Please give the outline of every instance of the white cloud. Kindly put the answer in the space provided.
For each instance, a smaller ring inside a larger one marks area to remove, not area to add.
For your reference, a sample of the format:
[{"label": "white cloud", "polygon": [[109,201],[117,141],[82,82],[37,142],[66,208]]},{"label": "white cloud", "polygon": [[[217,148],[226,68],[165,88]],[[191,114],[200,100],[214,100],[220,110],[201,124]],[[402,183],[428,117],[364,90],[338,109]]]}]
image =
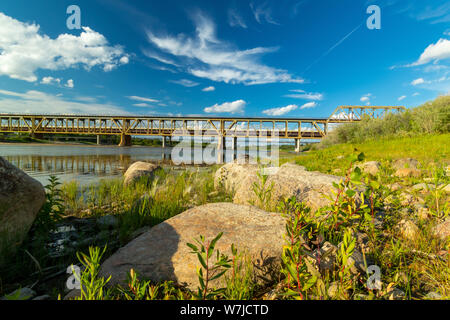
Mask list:
[{"label": "white cloud", "polygon": [[127,96],[127,98],[132,100],[145,102],[149,102],[156,103],[160,101],[155,99],[145,97],[135,96]]},{"label": "white cloud", "polygon": [[185,79],[181,79],[179,80],[169,80],[169,82],[170,82],[181,85],[187,87],[194,87],[200,84],[191,80]]},{"label": "white cloud", "polygon": [[164,57],[161,56],[156,53],[149,50],[144,50],[143,53],[146,56],[150,58],[158,61],[162,63],[178,67],[178,66],[175,62],[168,58]]},{"label": "white cloud", "polygon": [[50,76],[46,77],[43,77],[40,83],[43,84],[48,84],[46,85],[52,84],[54,83],[59,85],[61,83],[61,79],[59,78],[54,78]]},{"label": "white cloud", "polygon": [[436,44],[431,44],[426,48],[417,61],[407,66],[414,66],[423,65],[432,62],[436,63],[441,60],[450,59],[450,40],[440,38]]},{"label": "white cloud", "polygon": [[205,88],[201,90],[204,92],[208,92],[215,91],[215,87],[214,86],[210,86],[209,87],[205,87]]},{"label": "white cloud", "polygon": [[65,85],[66,87],[70,88],[74,88],[74,81],[71,79],[69,79]]},{"label": "white cloud", "polygon": [[228,14],[228,21],[230,26],[233,27],[241,27],[246,29],[247,27],[246,23],[237,11],[238,10],[233,9],[229,9]]},{"label": "white cloud", "polygon": [[360,99],[360,101],[365,103],[366,105],[370,105],[371,103],[370,99],[373,97],[371,93],[370,93],[363,95]]},{"label": "white cloud", "polygon": [[423,78],[419,78],[414,80],[411,82],[411,85],[415,85],[414,86],[425,83],[425,80]]},{"label": "white cloud", "polygon": [[277,25],[279,25],[279,23],[274,20],[272,16],[272,11],[267,2],[263,2],[265,3],[261,3],[258,5],[253,4],[255,3],[250,3],[250,7],[252,11],[257,22],[261,24],[264,20],[269,23]]},{"label": "white cloud", "polygon": [[246,102],[243,100],[237,100],[233,102],[226,102],[222,104],[215,104],[214,106],[208,107],[204,109],[204,112],[209,113],[233,113],[231,114],[239,113],[243,113],[246,105]]},{"label": "white cloud", "polygon": [[399,101],[405,100],[404,99],[408,96],[403,95],[399,97],[398,100]]},{"label": "white cloud", "polygon": [[323,94],[319,93],[308,93],[302,90],[290,90],[291,92],[295,92],[297,93],[285,95],[284,97],[294,98],[298,99],[313,100],[322,100],[323,98]]},{"label": "white cloud", "polygon": [[437,7],[433,7],[428,5],[419,12],[415,17],[419,20],[430,20],[430,23],[434,24],[439,23],[446,22],[450,22],[450,3],[447,2]]},{"label": "white cloud", "polygon": [[294,104],[283,107],[268,109],[263,111],[263,113],[272,116],[280,116],[295,110],[299,109],[301,110],[309,108],[313,108],[319,105],[315,102],[308,102],[299,107],[299,106]]},{"label": "white cloud", "polygon": [[140,107],[152,107],[152,106],[146,103],[139,103],[137,104],[133,104],[133,106]]},{"label": "white cloud", "polygon": [[306,103],[300,107],[301,111],[303,109],[312,108],[316,107],[318,104],[315,102],[309,102],[307,103]]},{"label": "white cloud", "polygon": [[415,92],[415,94],[414,92],[412,96],[417,96],[421,94],[417,92]]},{"label": "white cloud", "polygon": [[177,59],[176,63],[184,66],[185,71],[195,76],[208,79],[219,82],[232,83],[241,83],[249,85],[266,83],[285,82],[304,83],[302,79],[293,78],[287,71],[270,67],[259,62],[260,55],[276,51],[278,48],[257,47],[245,50],[237,50],[234,45],[219,40],[216,35],[215,26],[211,20],[198,13],[195,17],[196,31],[196,37],[191,37],[181,34],[177,36],[157,36],[153,32],[147,31],[148,40],[156,47],[160,50],[172,56]]},{"label": "white cloud", "polygon": [[33,82],[37,81],[36,71],[40,69],[49,70],[62,70],[82,66],[87,70],[97,66],[103,67],[104,71],[109,71],[122,64],[128,63],[128,58],[121,46],[109,46],[106,38],[101,34],[87,27],[83,27],[83,30],[79,36],[68,34],[62,34],[53,40],[49,36],[39,33],[40,25],[23,23],[0,12],[0,75],[5,75],[11,78]]},{"label": "white cloud", "polygon": [[53,95],[43,92],[34,90],[23,93],[8,91],[4,90],[0,90],[0,111],[7,113],[42,114],[88,114],[95,115],[99,114],[110,115],[125,115],[129,113],[117,106],[112,104],[86,103],[72,101],[64,99],[59,95]]},{"label": "white cloud", "polygon": [[298,109],[298,106],[294,104],[286,106],[285,107],[273,108],[262,111],[262,113],[263,113],[270,116],[280,116],[295,110]]}]

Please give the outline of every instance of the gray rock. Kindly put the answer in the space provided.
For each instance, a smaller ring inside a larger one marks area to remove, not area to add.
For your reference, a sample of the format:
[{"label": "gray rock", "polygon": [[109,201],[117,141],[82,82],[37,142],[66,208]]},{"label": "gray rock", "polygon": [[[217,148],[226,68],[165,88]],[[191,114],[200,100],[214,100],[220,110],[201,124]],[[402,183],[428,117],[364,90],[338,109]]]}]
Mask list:
[{"label": "gray rock", "polygon": [[413,221],[405,219],[402,219],[396,226],[395,228],[399,235],[401,237],[405,239],[413,241],[417,239],[419,233],[419,229]]},{"label": "gray rock", "polygon": [[381,164],[377,161],[370,161],[363,163],[361,166],[362,171],[364,172],[375,176],[379,171],[381,167]]},{"label": "gray rock", "polygon": [[421,171],[417,169],[413,168],[400,168],[399,170],[398,168],[394,174],[394,176],[401,178],[411,177],[415,177],[417,178],[421,176]]},{"label": "gray rock", "polygon": [[432,233],[433,231],[433,235],[438,238],[445,241],[446,240],[450,237],[450,218],[447,218],[446,220],[439,224],[434,227]]},{"label": "gray rock", "polygon": [[403,300],[405,297],[405,293],[401,290],[397,288],[393,287],[386,295],[386,298],[390,300]]},{"label": "gray rock", "polygon": [[[266,190],[273,184],[269,206],[273,207],[281,200],[292,196],[296,197],[298,201],[304,201],[313,211],[328,204],[329,200],[324,197],[324,195],[330,195],[333,189],[332,182],[339,183],[340,177],[325,174],[317,172],[306,171],[304,167],[289,163],[287,163],[276,169],[268,178],[265,185]],[[221,174],[221,181],[226,188],[234,188],[235,192],[233,202],[239,204],[250,204],[261,205],[252,187],[255,182],[258,186],[260,182],[256,174],[257,172],[257,167],[242,166],[237,164],[233,164],[231,174]]]},{"label": "gray rock", "polygon": [[429,292],[425,297],[426,299],[435,300],[442,300],[442,295],[438,294],[440,293],[434,292]]},{"label": "gray rock", "polygon": [[135,182],[140,179],[140,178],[145,176],[148,177],[152,177],[154,173],[154,171],[160,168],[161,167],[156,164],[144,162],[139,161],[132,164],[127,170],[124,175],[124,185],[129,185]]},{"label": "gray rock", "polygon": [[395,169],[399,169],[408,168],[417,169],[419,164],[420,163],[416,160],[411,158],[405,158],[396,160],[392,163],[392,167]]},{"label": "gray rock", "polygon": [[0,156],[0,267],[3,263],[7,255],[13,255],[24,240],[45,200],[45,191],[41,183],[32,178],[22,171],[14,166]]},{"label": "gray rock", "polygon": [[213,203],[191,209],[171,218],[152,228],[120,249],[103,263],[101,267],[100,275],[105,277],[112,276],[111,284],[123,283],[126,279],[128,273],[132,267],[140,275],[156,282],[171,280],[181,284],[186,284],[189,288],[194,289],[199,285],[196,270],[200,263],[186,243],[195,243],[195,239],[202,235],[209,241],[222,231],[223,235],[216,247],[221,252],[231,256],[230,248],[232,243],[240,250],[244,251],[252,260],[260,280],[263,281],[263,277],[269,279],[279,271],[280,260],[283,246],[286,220],[279,214],[266,212],[251,206],[228,203]]}]

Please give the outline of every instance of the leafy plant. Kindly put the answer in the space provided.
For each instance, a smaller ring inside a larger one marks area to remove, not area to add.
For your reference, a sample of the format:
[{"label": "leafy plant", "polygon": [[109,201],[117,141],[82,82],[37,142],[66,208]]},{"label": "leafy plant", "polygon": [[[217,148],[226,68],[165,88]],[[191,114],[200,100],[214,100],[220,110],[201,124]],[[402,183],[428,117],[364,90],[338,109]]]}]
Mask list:
[{"label": "leafy plant", "polygon": [[61,190],[58,188],[61,184],[56,176],[49,176],[49,184],[45,185],[46,193],[46,200],[37,217],[35,221],[35,225],[37,229],[43,232],[53,230],[57,222],[61,221],[65,209],[64,202],[61,195]]},{"label": "leafy plant", "polygon": [[[231,260],[225,255],[220,253],[219,250],[215,250],[215,246],[218,240],[222,237],[223,233],[221,232],[211,241],[206,242],[205,237],[201,235],[198,240],[195,240],[198,246],[187,242],[187,246],[192,249],[191,253],[196,254],[201,266],[202,267],[197,268],[197,273],[200,285],[196,294],[194,292],[194,297],[198,299],[213,299],[224,292],[226,288],[210,289],[210,282],[219,278],[222,277],[231,266],[230,264]],[[213,264],[211,260],[213,258],[214,252],[216,257],[216,258]]]},{"label": "leafy plant", "polygon": [[[266,187],[266,183],[268,179],[269,175],[265,174],[264,173],[264,167],[261,167],[259,171],[256,173],[258,178],[258,182],[254,182],[252,185],[252,189],[258,200],[258,205],[262,208],[268,210],[269,210],[269,207],[271,199],[272,191],[274,186],[274,182],[271,183],[270,186]],[[254,203],[250,203],[253,204],[254,206]]]},{"label": "leafy plant", "polygon": [[225,274],[226,280],[226,285],[225,289],[223,293],[223,298],[231,300],[248,300],[253,297],[256,286],[253,275],[253,270],[252,263],[250,259],[246,258],[243,252],[238,252],[237,248],[233,244],[231,247],[232,257],[231,266],[232,274],[230,278]]},{"label": "leafy plant", "polygon": [[[111,276],[106,279],[106,280],[102,277],[98,277],[99,272],[100,268],[100,262],[105,252],[107,247],[105,246],[102,251],[97,247],[89,247],[89,255],[79,252],[77,252],[77,256],[79,260],[85,268],[81,273],[78,280],[80,284],[81,295],[75,299],[78,300],[105,300],[109,298],[109,294],[106,288],[106,284],[111,280]],[[79,276],[74,273],[75,278]]]},{"label": "leafy plant", "polygon": [[284,295],[291,298],[303,300],[308,289],[315,285],[320,277],[320,273],[311,274],[312,267],[308,268],[307,256],[304,250],[305,242],[304,237],[310,239],[316,230],[308,217],[310,213],[310,209],[303,203],[298,203],[294,196],[283,203],[284,209],[284,215],[287,219],[285,238],[287,244],[283,247],[282,260],[283,268],[282,272],[286,275],[285,281],[287,288]]}]

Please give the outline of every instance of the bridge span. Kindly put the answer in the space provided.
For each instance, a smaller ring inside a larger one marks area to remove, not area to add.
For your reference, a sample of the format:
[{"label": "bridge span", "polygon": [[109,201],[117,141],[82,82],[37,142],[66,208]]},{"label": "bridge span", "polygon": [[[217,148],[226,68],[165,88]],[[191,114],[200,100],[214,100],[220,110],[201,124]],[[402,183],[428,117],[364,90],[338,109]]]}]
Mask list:
[{"label": "bridge span", "polygon": [[102,135],[120,135],[121,139],[119,146],[131,146],[131,136],[162,136],[163,146],[165,146],[166,137],[179,136],[195,136],[218,137],[218,148],[223,150],[226,138],[232,138],[234,147],[238,138],[265,138],[294,139],[296,143],[296,149],[299,150],[301,139],[321,139],[330,131],[330,124],[348,123],[359,121],[366,117],[379,118],[390,112],[400,112],[406,109],[402,106],[340,106],[327,118],[269,118],[235,117],[200,117],[139,116],[71,115],[4,114],[0,114],[0,133],[30,133],[33,137],[42,138],[44,134],[65,134]]}]

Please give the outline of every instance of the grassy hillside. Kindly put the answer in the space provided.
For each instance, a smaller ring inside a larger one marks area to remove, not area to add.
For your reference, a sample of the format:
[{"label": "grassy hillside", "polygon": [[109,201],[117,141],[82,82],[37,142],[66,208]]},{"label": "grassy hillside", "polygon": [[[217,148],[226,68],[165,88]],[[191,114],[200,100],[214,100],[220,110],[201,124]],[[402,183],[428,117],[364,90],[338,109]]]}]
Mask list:
[{"label": "grassy hillside", "polygon": [[[368,161],[374,160],[381,161],[389,161],[402,158],[413,158],[418,160],[424,166],[432,162],[450,164],[450,150],[449,148],[450,134],[446,134],[436,134],[409,136],[394,138],[386,138],[372,139],[359,143],[345,143],[333,145],[319,150],[312,150],[294,158],[295,162],[306,167],[310,170],[315,170],[327,173],[331,173],[336,169],[345,167],[347,164],[346,156],[353,153],[355,149],[365,154]],[[292,161],[292,158],[281,159],[281,162]]]},{"label": "grassy hillside", "polygon": [[450,95],[439,97],[432,101],[398,114],[389,114],[381,119],[363,119],[363,121],[357,123],[341,125],[330,132],[326,138],[317,146],[321,148],[340,143],[360,143],[368,140],[391,137],[408,137],[426,134],[444,134],[450,132]]}]

